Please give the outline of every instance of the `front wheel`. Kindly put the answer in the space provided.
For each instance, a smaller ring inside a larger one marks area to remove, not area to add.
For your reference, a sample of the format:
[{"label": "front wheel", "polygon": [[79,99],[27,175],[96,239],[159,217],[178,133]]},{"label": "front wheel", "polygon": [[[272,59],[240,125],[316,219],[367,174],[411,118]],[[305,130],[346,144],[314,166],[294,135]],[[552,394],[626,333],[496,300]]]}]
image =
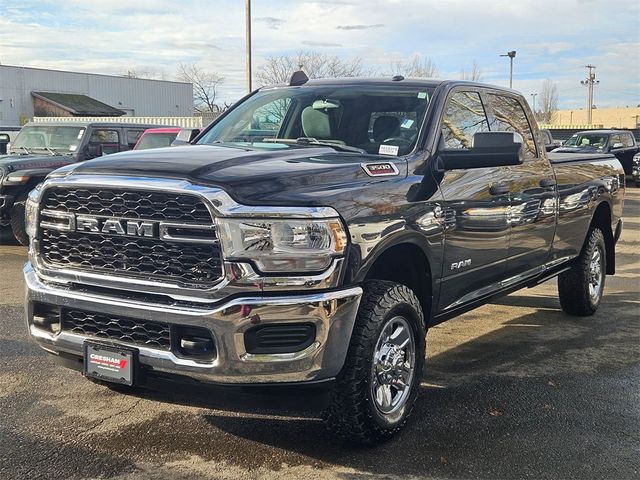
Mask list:
[{"label": "front wheel", "polygon": [[369,445],[382,442],[397,433],[405,424],[414,406],[418,393],[425,356],[425,323],[421,307],[415,295],[408,287],[387,281],[370,281],[365,283],[363,296],[355,323],[346,360],[333,392],[331,404],[324,417],[330,429],[346,440]]},{"label": "front wheel", "polygon": [[589,316],[595,313],[601,301],[604,289],[606,274],[606,248],[603,233],[599,228],[591,229],[581,253],[575,261],[574,265],[567,271],[559,275],[558,280],[559,297],[562,309],[567,313],[578,316]]}]

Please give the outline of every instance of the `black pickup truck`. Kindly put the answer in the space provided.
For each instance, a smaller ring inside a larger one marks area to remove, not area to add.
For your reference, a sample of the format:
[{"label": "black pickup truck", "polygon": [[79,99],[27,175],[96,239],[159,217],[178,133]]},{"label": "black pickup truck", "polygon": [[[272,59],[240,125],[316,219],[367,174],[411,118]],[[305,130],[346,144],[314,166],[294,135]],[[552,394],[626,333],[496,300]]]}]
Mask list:
[{"label": "black pickup truck", "polygon": [[425,362],[425,341],[427,328],[523,287],[531,287],[557,276],[560,304],[569,315],[592,316],[602,300],[606,276],[616,271],[615,245],[622,228],[624,177],[620,162],[612,155],[548,155],[536,141],[538,128],[523,96],[511,90],[470,82],[387,79],[310,80],[297,72],[289,85],[255,91],[229,109],[188,146],[124,153],[59,169],[29,195],[26,211],[30,261],[25,267],[27,324],[32,338],[64,364],[111,388],[143,387],[155,378],[248,386],[280,385],[328,387],[330,399],[324,417],[337,434],[350,440],[370,444],[388,439],[405,424],[418,395]]},{"label": "black pickup truck", "polygon": [[20,130],[6,155],[0,155],[0,227],[10,226],[14,235],[19,242],[26,245],[28,240],[24,227],[24,205],[28,192],[45,179],[48,174],[61,166],[131,149],[145,130],[155,125],[123,123],[101,123],[78,121],[43,122],[29,123]]},{"label": "black pickup truck", "polygon": [[567,153],[596,154],[609,153],[616,156],[620,162],[624,170],[626,175],[633,175],[633,159],[640,149],[632,132],[628,130],[588,130],[576,133],[566,140],[564,144],[553,151],[557,153]]}]

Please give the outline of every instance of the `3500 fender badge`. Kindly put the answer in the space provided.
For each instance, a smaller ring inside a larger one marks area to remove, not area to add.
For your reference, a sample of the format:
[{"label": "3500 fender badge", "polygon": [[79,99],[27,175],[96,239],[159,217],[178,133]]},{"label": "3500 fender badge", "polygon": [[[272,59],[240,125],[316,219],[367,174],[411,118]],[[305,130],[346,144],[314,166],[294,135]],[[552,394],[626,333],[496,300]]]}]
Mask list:
[{"label": "3500 fender badge", "polygon": [[372,177],[387,176],[395,176],[399,174],[397,167],[391,162],[376,162],[374,163],[365,163],[361,164],[362,167],[367,174]]}]

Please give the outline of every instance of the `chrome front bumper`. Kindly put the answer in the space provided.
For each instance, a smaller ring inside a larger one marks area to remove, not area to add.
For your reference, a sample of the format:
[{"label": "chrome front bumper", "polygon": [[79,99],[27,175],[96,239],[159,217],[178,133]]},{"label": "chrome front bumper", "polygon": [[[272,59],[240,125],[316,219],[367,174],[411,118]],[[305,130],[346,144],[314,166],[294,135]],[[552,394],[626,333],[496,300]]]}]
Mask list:
[{"label": "chrome front bumper", "polygon": [[[197,361],[178,357],[169,351],[122,343],[137,349],[141,366],[147,371],[179,376],[210,383],[247,384],[259,384],[319,381],[335,377],[343,366],[362,292],[360,286],[335,291],[281,296],[253,295],[234,299],[215,307],[199,306],[172,306],[142,303],[110,296],[82,293],[61,285],[42,282],[31,265],[26,263],[24,273],[27,288],[25,305],[28,328],[33,339],[44,349],[54,354],[82,356],[84,341],[91,338],[62,330],[56,335],[36,327],[33,322],[34,304],[38,303],[145,320],[200,327],[210,330],[215,341],[217,354],[213,361]],[[294,353],[256,355],[245,352],[244,332],[255,325],[257,320],[261,324],[292,322],[313,322],[316,327],[316,339],[308,348]]]}]

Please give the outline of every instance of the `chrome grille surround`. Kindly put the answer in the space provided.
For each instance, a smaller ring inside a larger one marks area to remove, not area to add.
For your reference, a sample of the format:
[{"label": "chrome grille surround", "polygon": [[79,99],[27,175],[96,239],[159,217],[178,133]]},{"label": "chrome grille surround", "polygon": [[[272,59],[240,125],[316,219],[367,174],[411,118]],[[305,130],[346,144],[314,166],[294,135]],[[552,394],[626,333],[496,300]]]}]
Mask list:
[{"label": "chrome grille surround", "polygon": [[[195,288],[187,283],[169,278],[130,277],[73,268],[48,265],[39,253],[41,247],[39,238],[42,228],[38,227],[36,238],[30,240],[29,259],[39,278],[46,282],[71,286],[79,284],[167,296],[177,301],[204,303],[218,302],[234,294],[255,294],[272,291],[284,292],[289,291],[327,289],[339,287],[344,258],[335,258],[327,270],[319,274],[280,276],[261,276],[249,263],[222,261],[222,276],[217,283],[213,282],[205,288]],[[250,218],[255,217],[280,218],[339,218],[339,214],[331,207],[308,207],[250,206],[237,203],[221,188],[194,184],[186,180],[146,177],[76,174],[60,177],[54,175],[43,182],[40,192],[40,203],[49,188],[95,188],[174,193],[190,195],[200,198],[213,218],[222,217]],[[37,221],[42,224],[42,217]]]},{"label": "chrome grille surround", "polygon": [[[180,284],[187,288],[206,289],[223,278],[222,257],[211,213],[201,198],[194,195],[180,193],[92,187],[68,187],[54,186],[43,192],[40,204],[39,254],[44,264],[57,269],[70,269],[135,278],[158,279]],[[181,233],[171,236],[173,230]]]}]

